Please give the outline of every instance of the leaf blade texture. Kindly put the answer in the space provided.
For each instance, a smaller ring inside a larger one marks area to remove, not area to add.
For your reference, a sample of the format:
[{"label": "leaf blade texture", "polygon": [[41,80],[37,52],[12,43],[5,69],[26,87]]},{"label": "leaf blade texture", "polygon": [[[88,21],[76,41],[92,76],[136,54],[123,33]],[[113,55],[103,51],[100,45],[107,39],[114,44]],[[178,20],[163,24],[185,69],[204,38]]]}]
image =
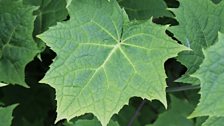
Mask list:
[{"label": "leaf blade texture", "polygon": [[211,117],[209,118],[205,121],[206,122],[201,125],[203,126],[219,126],[223,125],[224,118],[222,117]]},{"label": "leaf blade texture", "polygon": [[32,37],[34,17],[32,14],[35,9],[35,8],[31,6],[27,6],[22,4],[22,1],[18,0],[15,1],[11,0],[1,0],[0,3],[0,28],[5,30],[1,30],[0,33],[0,77],[1,75],[0,81],[2,82],[14,84],[19,84],[25,86],[25,68],[26,64],[30,62],[35,56],[38,52],[37,46]]},{"label": "leaf blade texture", "polygon": [[185,51],[179,54],[177,58],[178,60],[188,68],[187,72],[179,79],[176,81],[181,82],[193,84],[200,84],[200,81],[196,78],[191,77],[190,75],[192,74],[198,69],[204,58],[202,51],[202,48],[206,48],[209,47],[214,44],[214,43],[217,39],[218,33],[219,30],[223,31],[223,25],[224,19],[220,16],[224,14],[223,6],[223,2],[217,5],[213,3],[209,0],[198,0],[194,1],[182,0],[180,2],[180,7],[176,9],[171,9],[174,13],[176,16],[177,20],[179,23],[179,25],[171,27],[170,28],[169,30],[173,33],[176,38],[181,41],[182,44],[192,49],[194,51]]},{"label": "leaf blade texture", "polygon": [[224,61],[223,57],[224,51],[223,52],[224,44],[224,35],[221,33],[219,33],[218,42],[209,48],[204,51],[205,58],[199,69],[192,76],[199,78],[201,82],[201,88],[200,92],[201,96],[200,101],[197,106],[193,113],[189,116],[191,117],[202,116],[214,116],[218,117],[224,115],[224,105],[223,107],[224,100],[222,99],[218,99],[216,98],[220,98],[224,95],[223,91],[224,87],[223,85],[224,77],[223,79],[224,71]]},{"label": "leaf blade texture", "polygon": [[0,118],[1,116],[0,121],[0,125],[5,126],[10,126],[13,118],[12,114],[14,109],[16,106],[17,105],[12,105],[10,106],[2,108],[4,107],[0,107]]},{"label": "leaf blade texture", "polygon": [[163,66],[164,62],[169,58],[176,56],[178,52],[188,49],[172,41],[165,33],[166,27],[154,24],[150,21],[142,22],[129,22],[124,11],[119,6],[115,0],[108,2],[104,0],[73,0],[68,8],[70,16],[70,22],[61,23],[42,34],[38,36],[57,53],[57,57],[46,75],[41,82],[48,83],[52,85],[56,90],[57,104],[58,120],[65,118],[71,119],[72,117],[81,115],[85,113],[93,113],[101,122],[103,126],[107,124],[114,113],[116,113],[121,109],[123,105],[128,103],[129,97],[138,96],[149,99],[159,99],[166,107],[166,96],[165,92],[166,84],[165,80],[166,76]]}]

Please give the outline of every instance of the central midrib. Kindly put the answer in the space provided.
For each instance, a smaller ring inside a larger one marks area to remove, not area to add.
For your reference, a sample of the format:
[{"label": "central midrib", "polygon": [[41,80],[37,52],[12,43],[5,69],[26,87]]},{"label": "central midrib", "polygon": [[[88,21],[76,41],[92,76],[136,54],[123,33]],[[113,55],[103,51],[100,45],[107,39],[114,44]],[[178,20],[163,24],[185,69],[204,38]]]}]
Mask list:
[{"label": "central midrib", "polygon": [[100,67],[104,67],[105,65],[109,60],[113,54],[115,51],[116,53],[116,50],[120,47],[121,43],[117,43],[114,47],[110,52],[107,57],[103,63],[99,68],[98,66],[98,70]]},{"label": "central midrib", "polygon": [[107,57],[103,63],[97,68],[95,69],[93,74],[92,74],[90,78],[81,90],[77,96],[81,95],[82,91],[86,88],[91,81],[99,70],[102,68],[104,68],[104,67],[109,60],[119,47],[120,48],[121,43],[117,43],[114,47],[109,53]]}]

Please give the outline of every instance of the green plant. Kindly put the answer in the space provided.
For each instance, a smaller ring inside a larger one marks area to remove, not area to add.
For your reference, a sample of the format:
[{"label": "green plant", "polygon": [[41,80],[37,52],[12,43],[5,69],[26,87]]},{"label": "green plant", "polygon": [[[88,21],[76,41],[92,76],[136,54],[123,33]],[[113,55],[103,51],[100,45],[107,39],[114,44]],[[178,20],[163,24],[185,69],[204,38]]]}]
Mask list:
[{"label": "green plant", "polygon": [[109,0],[23,0],[0,0],[0,73],[0,126],[7,126],[107,126],[215,126],[221,126],[224,119],[224,108],[222,99],[224,88],[223,84],[224,78],[224,3],[220,0],[178,0]]}]

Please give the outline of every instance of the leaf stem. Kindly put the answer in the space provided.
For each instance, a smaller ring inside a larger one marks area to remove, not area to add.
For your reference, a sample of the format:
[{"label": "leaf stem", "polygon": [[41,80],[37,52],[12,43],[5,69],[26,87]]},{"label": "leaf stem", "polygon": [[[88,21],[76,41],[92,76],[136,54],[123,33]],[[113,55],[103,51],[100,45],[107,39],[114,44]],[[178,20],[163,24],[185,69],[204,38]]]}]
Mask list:
[{"label": "leaf stem", "polygon": [[136,119],[140,112],[142,108],[146,102],[146,99],[144,99],[140,104],[132,117],[128,124],[128,126],[132,126],[133,123],[135,119]]},{"label": "leaf stem", "polygon": [[184,91],[189,90],[193,90],[200,89],[200,85],[185,85],[187,86],[175,87],[167,87],[166,91],[167,93],[176,92]]}]

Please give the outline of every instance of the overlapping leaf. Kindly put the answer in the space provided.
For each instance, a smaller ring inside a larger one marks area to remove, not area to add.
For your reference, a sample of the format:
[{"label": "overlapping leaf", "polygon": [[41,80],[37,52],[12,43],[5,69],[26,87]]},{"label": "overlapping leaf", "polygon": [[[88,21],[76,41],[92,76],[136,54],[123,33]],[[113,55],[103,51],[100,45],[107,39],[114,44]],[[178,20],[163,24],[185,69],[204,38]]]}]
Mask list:
[{"label": "overlapping leaf", "polygon": [[70,21],[64,23],[60,23],[43,34],[38,36],[43,40],[58,54],[49,71],[41,82],[48,83],[56,89],[58,120],[65,118],[70,119],[75,116],[81,115],[85,113],[93,113],[101,122],[103,126],[107,124],[113,114],[118,112],[128,101],[131,96],[140,96],[151,100],[156,98],[166,105],[166,100],[165,91],[166,85],[165,78],[164,63],[168,58],[176,56],[178,52],[187,49],[179,45],[171,40],[165,33],[166,27],[161,26],[154,24],[150,21],[144,22],[129,22],[125,13],[119,6],[115,0],[108,2],[105,0],[73,0],[69,7]]},{"label": "overlapping leaf", "polygon": [[213,3],[209,0],[195,0],[191,1],[187,0],[181,0],[180,3],[180,7],[177,9],[172,9],[172,10],[175,14],[179,23],[179,25],[170,28],[171,32],[175,34],[173,35],[182,42],[181,43],[193,49],[193,51],[188,52],[190,51],[183,52],[178,56],[178,60],[188,68],[187,72],[183,77],[179,79],[179,81],[187,83],[195,84],[199,84],[200,83],[198,79],[197,78],[189,77],[189,75],[195,72],[199,67],[199,66],[202,62],[204,57],[202,52],[202,48],[206,48],[212,45],[215,41],[217,39],[218,31],[223,29],[224,19],[222,15],[224,15],[224,6],[223,2],[217,5]]},{"label": "overlapping leaf", "polygon": [[218,42],[214,45],[204,51],[205,58],[202,64],[198,70],[192,76],[199,78],[201,82],[201,88],[200,92],[201,96],[200,101],[194,112],[191,115],[191,117],[202,116],[224,116],[224,108],[223,103],[224,105],[224,99],[221,98],[224,96],[224,86],[223,81],[224,83],[224,48],[224,35],[220,33],[219,35]]},{"label": "overlapping leaf", "polygon": [[23,5],[21,0],[1,0],[0,3],[0,29],[1,27],[0,36],[0,81],[2,82],[15,84],[15,83],[23,85],[25,85],[25,68],[26,64],[30,62],[37,53],[38,53],[37,46],[33,40],[32,36],[33,28],[34,16],[32,16],[33,10],[35,10],[35,8],[30,6],[24,5]]}]

